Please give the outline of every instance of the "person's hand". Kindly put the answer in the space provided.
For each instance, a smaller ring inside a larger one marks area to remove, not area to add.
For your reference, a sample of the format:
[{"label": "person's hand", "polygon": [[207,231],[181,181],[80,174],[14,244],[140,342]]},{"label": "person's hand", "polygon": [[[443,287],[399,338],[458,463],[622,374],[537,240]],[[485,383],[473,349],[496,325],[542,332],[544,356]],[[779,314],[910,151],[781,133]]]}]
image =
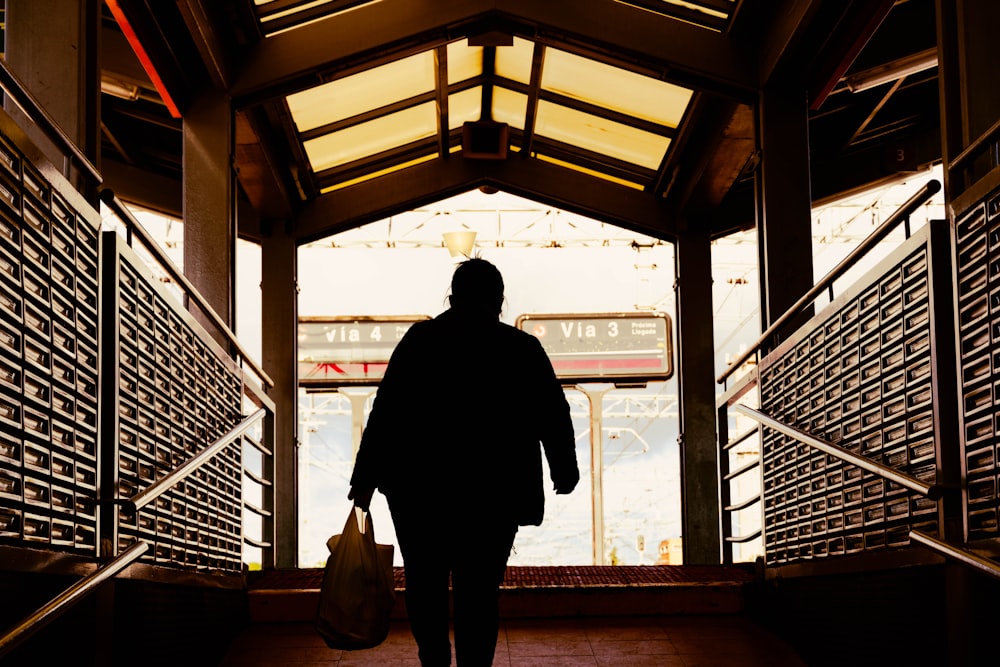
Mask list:
[{"label": "person's hand", "polygon": [[571,493],[575,488],[579,480],[579,473],[571,476],[562,477],[554,481],[554,490],[557,495],[563,495]]},{"label": "person's hand", "polygon": [[354,501],[354,505],[367,512],[369,508],[372,497],[375,489],[371,488],[356,487],[352,486],[348,494],[348,499]]}]

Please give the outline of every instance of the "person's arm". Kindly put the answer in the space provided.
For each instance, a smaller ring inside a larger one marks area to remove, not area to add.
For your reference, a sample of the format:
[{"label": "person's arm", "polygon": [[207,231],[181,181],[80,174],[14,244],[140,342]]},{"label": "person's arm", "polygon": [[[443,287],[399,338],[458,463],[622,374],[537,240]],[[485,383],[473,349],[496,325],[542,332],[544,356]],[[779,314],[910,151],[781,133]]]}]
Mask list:
[{"label": "person's arm", "polygon": [[563,389],[555,374],[551,362],[537,339],[532,339],[533,368],[537,369],[538,414],[539,435],[548,464],[552,481],[556,494],[567,494],[573,491],[579,481],[580,476],[576,453],[575,437],[568,403]]},{"label": "person's arm", "polygon": [[398,418],[400,402],[405,400],[405,389],[403,385],[410,374],[407,368],[411,365],[412,327],[400,341],[394,350],[378,388],[367,424],[364,430],[351,477],[348,498],[361,508],[367,510],[375,490],[379,486],[382,470],[389,454],[388,449],[394,437],[394,427]]}]

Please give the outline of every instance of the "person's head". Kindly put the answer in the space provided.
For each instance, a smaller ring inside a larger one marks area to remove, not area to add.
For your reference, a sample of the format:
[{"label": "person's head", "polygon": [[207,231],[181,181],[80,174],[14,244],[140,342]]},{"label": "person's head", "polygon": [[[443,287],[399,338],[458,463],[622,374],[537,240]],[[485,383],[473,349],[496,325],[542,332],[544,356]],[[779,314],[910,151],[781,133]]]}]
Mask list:
[{"label": "person's head", "polygon": [[473,258],[460,263],[452,276],[450,302],[452,308],[489,316],[499,316],[504,298],[504,284],[501,274],[493,264],[481,258]]}]

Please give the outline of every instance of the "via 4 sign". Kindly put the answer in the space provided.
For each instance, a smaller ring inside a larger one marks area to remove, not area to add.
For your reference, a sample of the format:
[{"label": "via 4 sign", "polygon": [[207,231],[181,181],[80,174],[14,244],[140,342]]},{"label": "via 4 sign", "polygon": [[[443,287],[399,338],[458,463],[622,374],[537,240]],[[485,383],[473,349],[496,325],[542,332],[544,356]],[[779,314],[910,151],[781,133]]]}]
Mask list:
[{"label": "via 4 sign", "polygon": [[329,388],[338,386],[376,384],[381,379],[393,351],[408,329],[415,323],[429,318],[429,316],[409,316],[374,318],[370,317],[301,317],[298,323],[298,368],[299,384],[306,387]]},{"label": "via 4 sign", "polygon": [[518,328],[536,336],[549,356],[558,378],[564,380],[603,382],[612,381],[648,381],[669,379],[673,374],[671,327],[669,316],[663,313],[595,313],[591,314],[533,314],[520,316],[515,323]]}]

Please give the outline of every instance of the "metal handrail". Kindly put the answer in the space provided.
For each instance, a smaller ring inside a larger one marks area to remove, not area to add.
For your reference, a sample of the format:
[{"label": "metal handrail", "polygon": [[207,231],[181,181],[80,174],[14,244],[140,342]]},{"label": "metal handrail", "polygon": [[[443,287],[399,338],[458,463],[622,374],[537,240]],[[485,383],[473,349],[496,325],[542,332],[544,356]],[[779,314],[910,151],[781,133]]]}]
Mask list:
[{"label": "metal handrail", "polygon": [[243,507],[248,510],[260,516],[267,517],[273,516],[273,512],[256,506],[248,501],[243,501]]},{"label": "metal handrail", "polygon": [[723,451],[730,451],[749,439],[751,437],[757,434],[759,428],[756,427],[749,429],[740,435],[721,446]]},{"label": "metal handrail", "polygon": [[732,543],[745,543],[757,538],[762,535],[762,531],[759,529],[754,532],[746,535],[738,536],[726,536],[725,541]]},{"label": "metal handrail", "polygon": [[99,171],[68,136],[19,79],[7,66],[4,60],[0,57],[0,85],[3,89],[25,114],[29,116],[51,141],[70,155],[95,183],[95,187],[103,182],[103,177]]},{"label": "metal handrail", "polygon": [[249,545],[261,549],[265,549],[269,548],[273,546],[271,542],[260,540],[255,539],[249,536],[244,536],[244,542]]},{"label": "metal handrail", "polygon": [[52,600],[0,637],[0,657],[4,656],[29,637],[65,612],[73,605],[92,592],[98,587],[136,561],[149,549],[149,543],[139,540],[118,556],[71,586]]},{"label": "metal handrail", "polygon": [[758,458],[746,464],[734,471],[730,472],[723,477],[724,481],[730,481],[752,470],[760,465],[760,459]]},{"label": "metal handrail", "polygon": [[[248,478],[255,483],[263,487],[267,487],[274,486],[272,482],[263,478],[252,471],[248,470],[244,470],[244,474]],[[250,440],[247,438],[245,438],[245,442]]]},{"label": "metal handrail", "polygon": [[959,169],[964,167],[966,162],[981,151],[985,145],[997,139],[1000,134],[1000,121],[998,121],[985,132],[981,135],[949,162],[947,167],[950,174]]},{"label": "metal handrail", "polygon": [[265,456],[273,456],[273,452],[262,443],[250,437],[246,437],[246,441],[262,454]]},{"label": "metal handrail", "polygon": [[[33,634],[38,631],[105,582],[139,559],[149,549],[149,543],[139,540],[115,558],[74,584],[2,636],[0,636],[0,657],[4,656]],[[128,499],[126,503],[137,511],[151,502],[191,474],[236,439],[240,437],[268,413],[263,407],[246,417],[238,424],[206,448],[146,489]],[[264,549],[271,545],[265,542],[253,542]],[[263,514],[269,514],[259,508],[249,507],[254,511]]]},{"label": "metal handrail", "polygon": [[183,273],[161,249],[152,236],[117,197],[110,188],[105,188],[99,195],[101,200],[120,218],[129,224],[133,232],[137,234],[148,250],[170,275],[171,279],[180,285],[188,296],[194,301],[236,350],[245,364],[269,387],[274,387],[274,382],[252,358],[229,327]]},{"label": "metal handrail", "polygon": [[948,543],[920,531],[910,530],[909,535],[910,539],[926,546],[936,552],[973,568],[992,577],[1000,579],[1000,564],[968,550]]},{"label": "metal handrail", "polygon": [[138,510],[154,500],[174,486],[178,482],[185,479],[202,465],[251,428],[259,419],[263,418],[267,411],[262,407],[245,418],[228,432],[219,438],[206,448],[193,457],[147,488],[128,499],[127,503]]},{"label": "metal handrail", "polygon": [[762,499],[760,495],[752,496],[739,503],[728,505],[724,508],[725,511],[730,513],[744,510],[752,506],[757,503],[761,502]]},{"label": "metal handrail", "polygon": [[833,282],[849,269],[897,226],[908,219],[911,214],[941,189],[941,183],[934,178],[928,182],[867,237],[850,253],[775,321],[741,356],[736,359],[715,380],[721,384],[763,346],[772,336],[804,307],[810,303],[831,286]]},{"label": "metal handrail", "polygon": [[878,475],[886,479],[934,500],[940,499],[945,491],[944,486],[937,484],[930,484],[854,453],[842,447],[816,437],[800,429],[777,420],[763,413],[743,405],[734,405],[735,410],[773,429],[790,436],[802,443],[836,457],[846,462]]}]

